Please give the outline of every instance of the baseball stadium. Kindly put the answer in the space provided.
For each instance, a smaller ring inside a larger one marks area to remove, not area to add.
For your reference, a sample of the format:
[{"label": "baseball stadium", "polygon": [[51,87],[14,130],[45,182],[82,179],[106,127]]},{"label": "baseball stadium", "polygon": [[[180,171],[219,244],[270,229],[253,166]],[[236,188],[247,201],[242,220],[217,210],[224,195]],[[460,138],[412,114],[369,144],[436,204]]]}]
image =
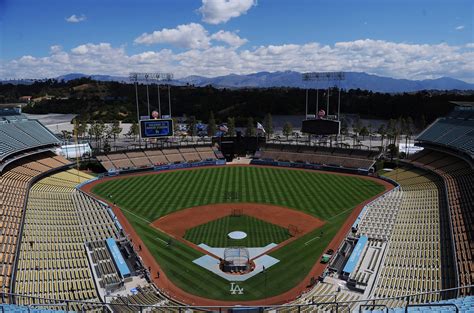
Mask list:
[{"label": "baseball stadium", "polygon": [[[81,156],[65,153],[63,140],[40,121],[23,113],[19,107],[5,105],[0,108],[0,183],[1,189],[0,260],[1,312],[309,312],[474,312],[474,227],[474,105],[459,102],[451,113],[437,119],[415,137],[417,151],[404,158],[393,158],[382,149],[365,149],[355,146],[335,146],[325,140],[313,141],[310,136],[338,136],[338,130],[322,134],[320,130],[339,122],[324,116],[303,121],[302,130],[309,139],[294,142],[273,140],[265,136],[225,135],[225,124],[220,135],[201,141],[183,141],[173,135],[173,121],[152,116],[140,121],[139,145],[88,154],[88,159],[100,167],[97,173],[79,168]],[[376,166],[384,159],[384,167]]]}]

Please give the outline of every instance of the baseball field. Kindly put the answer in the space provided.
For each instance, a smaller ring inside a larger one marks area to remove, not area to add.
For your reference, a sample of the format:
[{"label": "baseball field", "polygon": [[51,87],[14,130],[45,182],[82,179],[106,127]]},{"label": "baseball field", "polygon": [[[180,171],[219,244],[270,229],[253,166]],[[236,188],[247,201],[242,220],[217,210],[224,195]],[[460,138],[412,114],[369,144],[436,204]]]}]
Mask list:
[{"label": "baseball field", "polygon": [[[91,187],[94,194],[119,208],[171,283],[188,293],[203,298],[234,302],[267,298],[281,294],[295,287],[305,278],[356,207],[366,200],[384,191],[386,187],[375,181],[356,176],[268,167],[237,166],[200,168],[132,176],[123,176],[98,182]],[[192,262],[205,254],[196,245],[200,243],[221,247],[235,245],[225,236],[232,230],[245,230],[248,236],[242,245],[258,246],[272,242],[280,245],[268,253],[280,262],[238,285],[243,289],[242,294],[231,294],[228,281]],[[288,226],[291,222],[277,211],[273,214],[271,205],[309,217],[301,221],[313,219],[321,222],[313,229],[309,228],[295,235],[289,232]],[[215,208],[219,216],[202,217],[199,208],[187,209],[202,206],[211,206],[220,204],[243,204],[256,209],[239,217],[231,217],[231,210]],[[186,213],[189,215],[178,216],[173,214]],[[256,214],[265,211],[266,216]],[[196,217],[202,220],[192,222]],[[165,219],[174,215],[175,219]],[[167,285],[160,285],[165,290]],[[163,227],[158,226],[161,220]]]}]

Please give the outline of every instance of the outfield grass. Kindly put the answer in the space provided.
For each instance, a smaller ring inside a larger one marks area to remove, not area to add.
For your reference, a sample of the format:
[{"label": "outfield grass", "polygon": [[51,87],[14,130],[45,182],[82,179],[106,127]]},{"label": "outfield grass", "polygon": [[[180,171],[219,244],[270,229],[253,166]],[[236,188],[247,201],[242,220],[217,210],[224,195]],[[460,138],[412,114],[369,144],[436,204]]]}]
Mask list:
[{"label": "outfield grass", "polygon": [[[196,244],[204,243],[212,247],[229,247],[233,246],[256,247],[263,247],[271,243],[280,243],[291,237],[287,229],[247,215],[239,216],[227,216],[198,226],[187,230],[183,238]],[[227,234],[232,231],[242,231],[248,234],[246,238],[238,240],[230,239]]]},{"label": "outfield grass", "polygon": [[[356,205],[384,190],[382,185],[362,178],[325,173],[260,167],[219,167],[160,173],[156,175],[138,176],[108,181],[94,187],[92,191],[104,198],[109,198],[119,206],[163,269],[176,285],[190,293],[208,298],[224,300],[252,300],[279,294],[293,287],[303,279],[322,253]],[[325,225],[272,253],[280,262],[267,270],[267,289],[264,288],[264,274],[259,274],[239,285],[245,290],[243,295],[231,295],[229,282],[191,262],[203,254],[177,241],[171,248],[166,246],[167,235],[148,225],[160,217],[181,209],[202,205],[227,202],[244,202],[265,203],[288,207],[305,212],[326,221]],[[321,230],[325,235],[319,239]]]}]

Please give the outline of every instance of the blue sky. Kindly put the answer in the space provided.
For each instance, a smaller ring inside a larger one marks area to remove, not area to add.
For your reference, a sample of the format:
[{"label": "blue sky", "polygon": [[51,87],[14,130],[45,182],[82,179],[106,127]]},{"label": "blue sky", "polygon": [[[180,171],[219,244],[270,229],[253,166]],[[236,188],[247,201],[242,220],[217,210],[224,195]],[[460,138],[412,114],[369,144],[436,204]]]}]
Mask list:
[{"label": "blue sky", "polygon": [[75,72],[98,74],[126,75],[130,71],[146,70],[153,71],[161,70],[175,72],[178,77],[194,74],[209,76],[260,71],[295,70],[329,70],[364,71],[375,74],[414,79],[449,76],[473,82],[474,42],[473,33],[474,5],[472,0],[436,1],[407,0],[393,1],[359,0],[355,1],[281,0],[143,0],[136,1],[108,0],[54,1],[50,0],[0,0],[0,78],[23,77],[37,78]]}]

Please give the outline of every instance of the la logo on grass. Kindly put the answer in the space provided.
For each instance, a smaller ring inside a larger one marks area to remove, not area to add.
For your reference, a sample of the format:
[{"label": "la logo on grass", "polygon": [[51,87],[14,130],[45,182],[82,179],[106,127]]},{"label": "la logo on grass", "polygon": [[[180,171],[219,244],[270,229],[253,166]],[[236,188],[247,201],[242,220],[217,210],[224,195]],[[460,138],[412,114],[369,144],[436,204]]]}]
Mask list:
[{"label": "la logo on grass", "polygon": [[237,284],[233,282],[232,281],[230,288],[230,293],[233,295],[237,294],[242,295],[244,292],[243,293],[244,289],[245,288],[242,288]]}]

